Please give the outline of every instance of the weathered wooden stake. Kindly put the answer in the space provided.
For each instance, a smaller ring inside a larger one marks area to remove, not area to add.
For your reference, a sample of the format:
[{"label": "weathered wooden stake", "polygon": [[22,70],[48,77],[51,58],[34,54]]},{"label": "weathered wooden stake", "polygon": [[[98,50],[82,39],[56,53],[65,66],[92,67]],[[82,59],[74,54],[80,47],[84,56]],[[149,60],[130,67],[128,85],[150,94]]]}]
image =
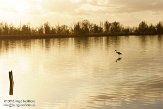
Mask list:
[{"label": "weathered wooden stake", "polygon": [[13,91],[14,83],[12,71],[9,71],[9,76],[10,86],[9,95],[13,95]]}]

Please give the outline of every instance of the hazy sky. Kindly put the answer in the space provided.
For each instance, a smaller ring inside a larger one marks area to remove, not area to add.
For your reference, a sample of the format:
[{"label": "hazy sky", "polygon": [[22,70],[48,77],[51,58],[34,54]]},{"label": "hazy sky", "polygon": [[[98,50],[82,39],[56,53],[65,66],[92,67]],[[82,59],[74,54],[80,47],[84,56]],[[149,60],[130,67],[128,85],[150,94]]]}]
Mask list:
[{"label": "hazy sky", "polygon": [[137,25],[140,21],[144,20],[148,22],[149,23],[156,23],[159,21],[163,21],[163,0],[0,0],[0,20],[3,21],[15,24],[25,23],[29,23],[34,26],[39,25],[47,21],[51,23],[52,25],[59,24],[72,24],[77,21],[79,20],[86,19],[90,20],[92,22],[99,23],[99,21],[103,21],[107,20],[112,21],[119,21],[125,25]]}]

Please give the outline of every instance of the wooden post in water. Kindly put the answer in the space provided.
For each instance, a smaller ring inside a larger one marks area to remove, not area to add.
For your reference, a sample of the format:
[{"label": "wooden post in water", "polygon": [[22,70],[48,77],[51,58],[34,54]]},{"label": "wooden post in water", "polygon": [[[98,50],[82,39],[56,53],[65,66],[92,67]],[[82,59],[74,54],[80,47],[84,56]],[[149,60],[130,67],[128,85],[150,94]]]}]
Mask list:
[{"label": "wooden post in water", "polygon": [[9,78],[10,84],[9,95],[13,95],[13,90],[14,84],[13,75],[12,71],[9,71]]}]

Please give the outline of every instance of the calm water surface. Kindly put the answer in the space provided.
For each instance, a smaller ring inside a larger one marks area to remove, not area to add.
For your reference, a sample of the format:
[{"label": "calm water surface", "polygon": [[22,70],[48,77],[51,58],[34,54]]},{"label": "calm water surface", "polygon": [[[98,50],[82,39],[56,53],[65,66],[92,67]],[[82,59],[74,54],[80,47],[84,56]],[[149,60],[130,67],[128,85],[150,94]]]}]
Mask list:
[{"label": "calm water surface", "polygon": [[[5,100],[11,99],[18,100],[26,100],[28,99],[36,101],[36,107],[24,107],[26,109],[162,109],[163,107],[163,36],[123,36],[119,37],[108,37],[74,38],[52,39],[19,40],[0,40],[0,109],[8,109],[8,107],[3,106]],[[14,95],[9,97],[9,84],[8,73],[9,69],[13,71],[15,85],[14,86]],[[122,52],[123,56],[118,56],[114,51],[116,49]],[[17,109],[23,109],[23,107],[18,107]],[[16,109],[14,107],[10,109]]]}]

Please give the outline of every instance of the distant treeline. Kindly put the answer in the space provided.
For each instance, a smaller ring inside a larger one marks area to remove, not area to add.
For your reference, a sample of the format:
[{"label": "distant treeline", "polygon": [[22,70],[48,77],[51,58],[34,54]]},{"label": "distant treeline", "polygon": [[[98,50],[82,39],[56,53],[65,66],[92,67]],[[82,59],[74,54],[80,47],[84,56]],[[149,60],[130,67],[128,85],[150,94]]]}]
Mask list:
[{"label": "distant treeline", "polygon": [[72,26],[63,25],[51,26],[50,25],[48,22],[39,27],[37,27],[33,28],[28,25],[25,25],[25,24],[18,27],[4,23],[0,23],[0,36],[16,36],[20,35],[23,36],[42,35],[53,35],[58,36],[56,35],[73,36],[100,36],[107,35],[105,36],[114,35],[148,35],[163,34],[163,24],[160,22],[159,22],[155,25],[151,24],[149,25],[144,21],[143,21],[136,27],[125,27],[119,22],[110,22],[108,21],[102,22],[98,25],[93,23],[91,23],[87,20],[83,20],[76,23]]}]

